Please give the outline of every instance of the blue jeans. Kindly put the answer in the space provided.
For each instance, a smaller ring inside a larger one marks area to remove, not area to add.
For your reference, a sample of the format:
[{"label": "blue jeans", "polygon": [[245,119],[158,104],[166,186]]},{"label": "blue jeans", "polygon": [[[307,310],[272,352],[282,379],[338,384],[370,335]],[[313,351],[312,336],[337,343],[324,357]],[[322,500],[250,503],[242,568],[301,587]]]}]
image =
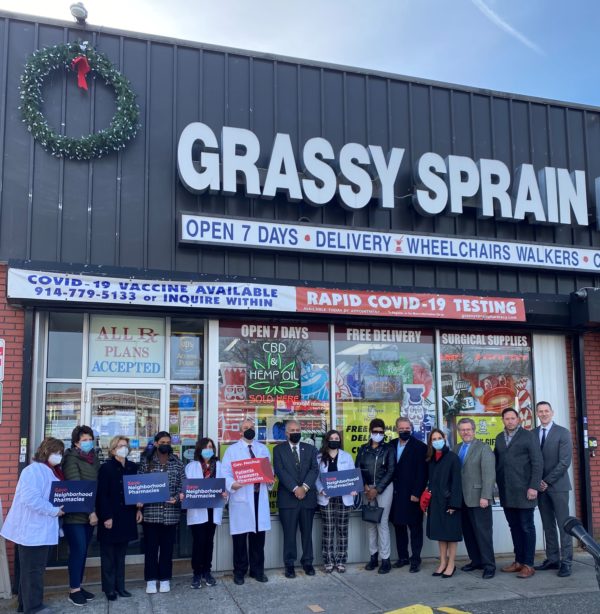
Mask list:
[{"label": "blue jeans", "polygon": [[71,590],[80,588],[83,578],[88,548],[90,542],[92,537],[94,528],[88,524],[63,524],[63,530],[69,545],[68,569],[69,573],[69,582]]},{"label": "blue jeans", "polygon": [[515,561],[523,565],[533,566],[534,562],[536,538],[536,531],[534,521],[534,508],[529,508],[525,509],[521,508],[509,508],[505,507],[504,512],[510,528],[515,554]]}]

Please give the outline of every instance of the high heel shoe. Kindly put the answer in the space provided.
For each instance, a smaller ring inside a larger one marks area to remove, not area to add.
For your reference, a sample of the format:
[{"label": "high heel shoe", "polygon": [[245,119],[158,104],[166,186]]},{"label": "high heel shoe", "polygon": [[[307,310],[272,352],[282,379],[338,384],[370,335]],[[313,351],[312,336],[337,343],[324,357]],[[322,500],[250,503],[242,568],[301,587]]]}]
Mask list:
[{"label": "high heel shoe", "polygon": [[444,570],[445,572],[446,566],[445,568],[438,572],[436,571],[432,573],[432,576],[436,577],[440,577],[444,575]]},{"label": "high heel shoe", "polygon": [[441,575],[442,578],[450,578],[455,574],[456,570],[456,566],[455,565],[454,569],[451,574],[447,574],[443,573]]}]

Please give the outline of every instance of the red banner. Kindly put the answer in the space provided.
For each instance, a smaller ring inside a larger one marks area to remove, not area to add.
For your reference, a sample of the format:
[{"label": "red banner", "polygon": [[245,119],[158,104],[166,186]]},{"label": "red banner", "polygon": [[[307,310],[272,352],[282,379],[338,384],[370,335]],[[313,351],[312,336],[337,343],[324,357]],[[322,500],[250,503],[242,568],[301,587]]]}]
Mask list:
[{"label": "red banner", "polygon": [[234,461],[231,464],[233,474],[235,481],[241,484],[251,484],[264,482],[269,483],[274,482],[274,474],[269,459],[264,458],[253,458]]},{"label": "red banner", "polygon": [[299,286],[296,290],[297,312],[330,313],[345,315],[355,315],[466,320],[524,322],[526,317],[523,299],[432,294],[377,292],[305,288]]}]

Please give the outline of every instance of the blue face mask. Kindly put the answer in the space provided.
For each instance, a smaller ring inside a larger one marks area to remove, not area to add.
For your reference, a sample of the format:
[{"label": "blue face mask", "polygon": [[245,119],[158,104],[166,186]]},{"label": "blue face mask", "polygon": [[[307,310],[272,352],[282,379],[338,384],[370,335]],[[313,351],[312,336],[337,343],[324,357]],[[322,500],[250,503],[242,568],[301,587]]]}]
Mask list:
[{"label": "blue face mask", "polygon": [[94,444],[93,440],[85,440],[87,441],[80,442],[80,448],[83,452],[87,454],[88,453],[94,449]]},{"label": "blue face mask", "polygon": [[438,450],[438,451],[443,449],[445,445],[445,440],[441,439],[440,440],[436,440],[432,441],[432,445],[434,449]]},{"label": "blue face mask", "polygon": [[210,460],[214,455],[214,450],[212,449],[206,448],[201,451],[201,456],[206,460]]}]

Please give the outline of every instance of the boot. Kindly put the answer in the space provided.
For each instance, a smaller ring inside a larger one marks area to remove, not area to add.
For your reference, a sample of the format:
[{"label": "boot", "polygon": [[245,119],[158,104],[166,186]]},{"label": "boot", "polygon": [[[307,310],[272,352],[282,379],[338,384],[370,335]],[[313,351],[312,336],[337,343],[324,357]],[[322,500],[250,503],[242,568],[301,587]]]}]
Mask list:
[{"label": "boot", "polygon": [[378,565],[378,553],[374,553],[376,554],[371,555],[370,560],[365,566],[365,570],[369,570],[370,571],[375,569]]},{"label": "boot", "polygon": [[381,565],[378,570],[378,574],[386,574],[390,572],[391,570],[391,563],[389,558],[385,559],[381,559]]}]

